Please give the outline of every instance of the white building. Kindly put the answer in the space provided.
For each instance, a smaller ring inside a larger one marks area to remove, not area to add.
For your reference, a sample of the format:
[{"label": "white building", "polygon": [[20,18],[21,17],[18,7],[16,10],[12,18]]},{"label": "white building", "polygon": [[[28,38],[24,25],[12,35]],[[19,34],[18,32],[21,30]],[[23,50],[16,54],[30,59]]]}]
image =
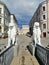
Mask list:
[{"label": "white building", "polygon": [[0,1],[0,37],[1,35],[3,38],[6,33],[8,29],[8,25],[10,21],[10,13],[8,9],[4,3]]},{"label": "white building", "polygon": [[[0,1],[0,37],[6,37],[7,35],[7,34],[9,23],[12,19],[13,20],[16,22],[17,25],[17,21],[14,15],[11,15],[11,14],[8,9],[4,3]],[[10,18],[13,16],[13,19]]]},{"label": "white building", "polygon": [[19,35],[23,35],[22,29],[18,28],[18,33]]},{"label": "white building", "polygon": [[22,29],[18,28],[18,34],[21,35],[26,35],[27,32],[29,32],[29,25],[22,25]]},{"label": "white building", "polygon": [[10,17],[10,22],[16,23],[15,24],[17,30],[18,32],[18,23],[14,14],[11,14]]},{"label": "white building", "polygon": [[29,32],[29,25],[22,25],[22,30],[23,34],[27,34],[25,33]]}]

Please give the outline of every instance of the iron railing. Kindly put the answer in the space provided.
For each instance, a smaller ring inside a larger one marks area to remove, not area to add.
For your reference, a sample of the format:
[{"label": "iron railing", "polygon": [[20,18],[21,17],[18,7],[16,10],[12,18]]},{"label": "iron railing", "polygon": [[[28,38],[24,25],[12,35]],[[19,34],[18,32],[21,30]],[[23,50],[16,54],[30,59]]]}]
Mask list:
[{"label": "iron railing", "polygon": [[39,61],[41,65],[49,65],[49,49],[48,48],[44,48],[44,47],[37,44],[36,46],[35,55],[38,60]]},{"label": "iron railing", "polygon": [[10,65],[11,62],[14,56],[14,50],[13,45],[11,46],[8,48],[7,48],[0,52],[0,65]]}]

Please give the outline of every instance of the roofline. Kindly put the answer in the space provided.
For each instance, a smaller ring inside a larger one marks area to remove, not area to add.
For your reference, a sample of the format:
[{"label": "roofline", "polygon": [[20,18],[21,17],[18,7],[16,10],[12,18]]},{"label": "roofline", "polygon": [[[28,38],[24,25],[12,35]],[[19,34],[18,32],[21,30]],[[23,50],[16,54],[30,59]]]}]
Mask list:
[{"label": "roofline", "polygon": [[46,3],[46,1],[44,1],[40,3],[39,6]]},{"label": "roofline", "polygon": [[8,11],[10,15],[10,12],[6,5],[5,6],[4,2],[0,1],[0,4],[4,5],[4,6]]},{"label": "roofline", "polygon": [[8,10],[9,14],[14,16],[14,20],[15,19],[17,24],[18,24],[17,20],[14,14],[11,14],[9,10],[5,4],[3,3],[5,2],[0,1],[0,4],[4,5],[4,7]]},{"label": "roofline", "polygon": [[46,3],[46,1],[42,1],[44,2],[39,3],[38,7],[37,6],[36,10],[33,15],[29,23],[29,25],[34,15],[39,7],[44,3]]},{"label": "roofline", "polygon": [[9,15],[13,15],[15,20],[16,20],[17,25],[18,24],[17,20],[14,14],[11,14]]}]

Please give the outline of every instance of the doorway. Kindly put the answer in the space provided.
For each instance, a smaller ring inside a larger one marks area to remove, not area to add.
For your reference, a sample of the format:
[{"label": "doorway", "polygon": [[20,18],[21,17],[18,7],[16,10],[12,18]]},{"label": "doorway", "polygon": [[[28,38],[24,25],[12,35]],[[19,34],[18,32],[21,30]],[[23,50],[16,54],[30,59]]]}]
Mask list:
[{"label": "doorway", "polygon": [[43,32],[43,37],[46,38],[46,32]]}]

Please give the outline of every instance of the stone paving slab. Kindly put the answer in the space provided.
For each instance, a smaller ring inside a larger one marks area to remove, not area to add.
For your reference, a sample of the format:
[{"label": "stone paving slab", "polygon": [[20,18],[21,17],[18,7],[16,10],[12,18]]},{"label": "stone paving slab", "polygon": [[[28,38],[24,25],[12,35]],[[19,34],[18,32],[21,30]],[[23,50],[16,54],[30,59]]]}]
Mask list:
[{"label": "stone paving slab", "polygon": [[39,64],[35,57],[32,57],[32,59],[29,59],[29,57],[26,57],[24,64],[22,64],[22,59],[18,58],[19,57],[14,57],[14,58],[11,63],[10,65],[39,65]]},{"label": "stone paving slab", "polygon": [[19,48],[19,52],[18,56],[15,56],[12,61],[10,65],[39,65],[39,64],[36,58],[31,55],[26,46],[30,43],[31,40],[32,39],[26,36],[19,36],[18,39]]},{"label": "stone paving slab", "polygon": [[[23,50],[21,54],[16,57],[14,57],[13,62],[12,60],[11,65],[39,65],[39,64],[36,58],[29,53],[28,51]],[[22,58],[23,56],[24,58],[25,59]]]}]

